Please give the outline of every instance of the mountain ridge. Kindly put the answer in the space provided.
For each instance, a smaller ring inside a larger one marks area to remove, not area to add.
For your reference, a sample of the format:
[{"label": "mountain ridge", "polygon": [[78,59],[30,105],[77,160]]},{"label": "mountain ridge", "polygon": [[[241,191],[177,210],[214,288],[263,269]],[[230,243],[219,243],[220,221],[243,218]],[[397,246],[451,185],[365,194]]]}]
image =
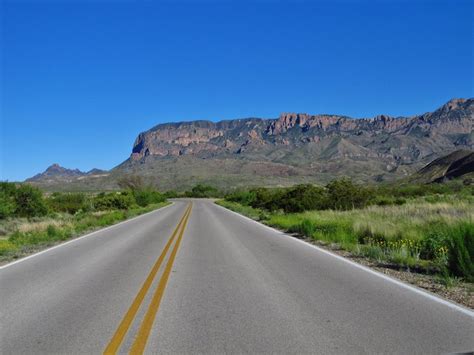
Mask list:
[{"label": "mountain ridge", "polygon": [[[204,120],[161,124],[139,134],[134,144],[130,158],[134,160],[139,160],[148,155],[165,156],[195,155],[201,157],[216,151],[240,154],[247,150],[249,145],[263,145],[267,144],[278,145],[318,142],[323,138],[333,135],[338,135],[348,138],[352,136],[368,135],[374,137],[384,133],[401,136],[415,136],[432,133],[468,135],[472,132],[472,118],[474,103],[474,99],[453,99],[435,111],[412,117],[393,117],[385,115],[379,115],[372,118],[352,119],[347,116],[333,115],[312,115],[297,113],[283,113],[276,119],[251,118],[213,122]],[[459,137],[461,145],[472,146],[472,137]],[[458,112],[466,112],[464,116],[458,117]],[[298,133],[295,138],[291,133]],[[466,119],[466,115],[470,115],[470,119]],[[363,141],[359,145],[366,146]],[[290,132],[296,130],[300,132]]]},{"label": "mountain ridge", "polygon": [[[207,183],[222,187],[257,185],[287,185],[301,182],[324,183],[338,176],[349,176],[358,181],[389,181],[409,176],[434,159],[460,149],[473,150],[474,98],[463,99],[452,99],[432,112],[406,117],[394,117],[386,115],[354,119],[344,115],[292,113],[281,113],[278,118],[247,118],[214,122],[204,120],[162,123],[138,134],[133,145],[129,158],[108,172],[106,176],[94,179],[82,176],[80,182],[74,176],[67,181],[73,187],[101,188],[106,187],[112,189],[117,187],[116,181],[123,175],[140,175],[148,182],[160,188],[186,188],[196,183]],[[36,179],[36,183],[41,184],[41,179]]]},{"label": "mountain ridge", "polygon": [[80,170],[76,168],[74,169],[70,169],[63,167],[57,163],[53,163],[41,173],[39,173],[25,180],[25,182],[42,182],[51,181],[64,182],[71,181],[77,178],[86,177],[93,177],[102,176],[109,173],[107,171],[95,168],[92,169],[86,172]]}]

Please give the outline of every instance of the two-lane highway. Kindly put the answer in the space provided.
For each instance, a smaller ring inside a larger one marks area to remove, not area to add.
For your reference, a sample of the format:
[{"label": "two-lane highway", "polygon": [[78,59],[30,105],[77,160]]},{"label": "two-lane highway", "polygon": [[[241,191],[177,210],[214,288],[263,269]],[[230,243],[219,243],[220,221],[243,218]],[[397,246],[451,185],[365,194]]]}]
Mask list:
[{"label": "two-lane highway", "polygon": [[301,353],[444,353],[474,350],[474,316],[472,312],[405,286],[231,212],[206,200],[178,200],[172,205],[76,240],[0,269],[1,354],[54,353]]}]

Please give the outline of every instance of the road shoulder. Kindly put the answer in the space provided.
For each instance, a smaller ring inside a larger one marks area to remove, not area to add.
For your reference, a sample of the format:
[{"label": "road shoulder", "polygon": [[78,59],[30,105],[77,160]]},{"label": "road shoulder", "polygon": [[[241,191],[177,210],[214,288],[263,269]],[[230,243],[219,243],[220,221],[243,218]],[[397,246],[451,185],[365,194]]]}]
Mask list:
[{"label": "road shoulder", "polygon": [[439,300],[449,305],[468,313],[473,317],[474,301],[474,285],[466,282],[458,282],[458,284],[448,288],[437,281],[436,276],[412,272],[409,270],[398,268],[394,268],[392,265],[382,264],[368,258],[354,255],[342,249],[337,244],[328,244],[304,237],[295,233],[290,234],[283,230],[279,230],[260,221],[255,218],[256,216],[246,215],[216,203],[215,205],[243,218],[266,228],[274,232],[280,233],[288,237],[310,246],[360,267],[387,279],[406,287],[425,294],[431,298]]},{"label": "road shoulder", "polygon": [[49,252],[49,251],[69,244],[115,227],[164,209],[173,205],[175,203],[171,201],[167,201],[160,204],[150,211],[144,211],[134,216],[109,225],[104,227],[94,227],[82,233],[73,234],[71,237],[64,240],[48,243],[29,246],[11,254],[0,256],[0,270],[2,269],[44,253]]}]

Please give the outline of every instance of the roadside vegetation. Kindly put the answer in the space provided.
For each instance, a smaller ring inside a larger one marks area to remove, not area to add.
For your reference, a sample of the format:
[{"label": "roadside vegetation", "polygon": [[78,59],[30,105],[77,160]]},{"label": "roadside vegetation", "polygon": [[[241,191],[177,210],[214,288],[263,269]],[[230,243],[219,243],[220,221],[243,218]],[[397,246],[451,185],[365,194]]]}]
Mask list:
[{"label": "roadside vegetation", "polygon": [[457,182],[442,184],[420,185],[383,185],[370,187],[356,184],[348,179],[341,179],[330,182],[327,186],[300,185],[289,188],[260,188],[237,191],[228,194],[218,204],[288,232],[295,233],[323,244],[328,244],[347,251],[353,255],[366,257],[379,262],[401,268],[437,275],[439,280],[448,285],[456,279],[474,283],[474,187]]},{"label": "roadside vegetation", "polygon": [[179,192],[174,190],[168,190],[163,194],[168,198],[208,198],[220,198],[224,197],[224,193],[216,188],[212,186],[203,184],[197,184],[190,189],[183,191]]},{"label": "roadside vegetation", "polygon": [[121,182],[122,191],[96,194],[74,193],[54,193],[47,195],[37,188],[27,184],[17,184],[5,182],[0,182],[0,260],[8,260],[80,235],[98,228],[105,227],[163,206],[168,204],[165,195],[133,179],[126,179]]}]

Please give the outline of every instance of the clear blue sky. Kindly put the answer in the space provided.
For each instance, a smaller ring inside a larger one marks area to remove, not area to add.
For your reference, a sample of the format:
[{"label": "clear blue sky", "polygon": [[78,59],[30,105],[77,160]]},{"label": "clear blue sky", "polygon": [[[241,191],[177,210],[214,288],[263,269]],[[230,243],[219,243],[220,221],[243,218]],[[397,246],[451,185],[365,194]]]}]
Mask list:
[{"label": "clear blue sky", "polygon": [[88,170],[94,167],[110,169],[128,157],[137,134],[161,122],[200,119],[216,120],[245,117],[277,117],[280,112],[334,113],[365,117],[383,113],[393,115],[411,115],[433,110],[452,97],[473,97],[473,1],[442,1],[286,1],[235,2],[167,1],[62,0],[46,1],[2,0],[1,71],[1,156],[0,179],[22,180],[39,172],[56,162],[66,167]]}]

